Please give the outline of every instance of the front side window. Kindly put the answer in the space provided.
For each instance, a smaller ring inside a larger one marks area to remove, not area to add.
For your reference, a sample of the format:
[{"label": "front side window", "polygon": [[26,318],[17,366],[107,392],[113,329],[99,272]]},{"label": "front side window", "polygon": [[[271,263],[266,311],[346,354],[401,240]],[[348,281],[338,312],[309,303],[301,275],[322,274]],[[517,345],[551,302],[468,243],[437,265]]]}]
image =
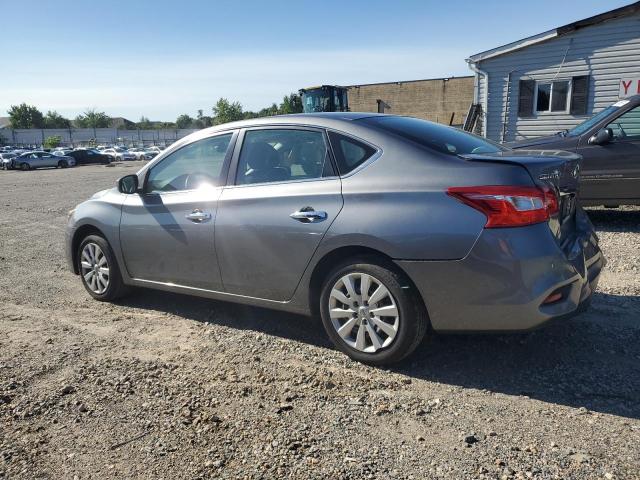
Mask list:
[{"label": "front side window", "polygon": [[569,103],[570,93],[570,80],[561,80],[563,81],[543,82],[538,82],[536,88],[536,102],[535,104],[536,112],[567,112]]},{"label": "front side window", "polygon": [[200,140],[187,145],[174,152],[150,169],[146,185],[146,192],[153,192],[157,193],[196,189],[208,186],[216,186],[221,184],[225,157],[233,134],[230,133]]},{"label": "front side window", "polygon": [[318,131],[281,129],[265,129],[263,130],[250,130],[245,133],[236,176],[236,185],[315,179],[334,175],[323,133]]},{"label": "front side window", "polygon": [[608,128],[612,130],[614,140],[620,140],[631,139],[636,140],[640,139],[640,106],[626,112],[608,124],[606,128]]}]

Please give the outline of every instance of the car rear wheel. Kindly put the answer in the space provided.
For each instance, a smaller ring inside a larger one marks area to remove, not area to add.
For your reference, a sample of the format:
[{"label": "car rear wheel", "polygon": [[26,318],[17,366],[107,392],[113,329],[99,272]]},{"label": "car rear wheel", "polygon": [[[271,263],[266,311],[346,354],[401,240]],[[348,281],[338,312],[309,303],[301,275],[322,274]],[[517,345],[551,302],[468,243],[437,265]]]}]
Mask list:
[{"label": "car rear wheel", "polygon": [[22,163],[20,166],[22,171],[27,171],[31,169],[31,166],[27,163]]},{"label": "car rear wheel", "polygon": [[60,160],[58,163],[58,167],[61,168],[67,168],[68,166],[68,165],[67,161],[64,160]]},{"label": "car rear wheel", "polygon": [[77,263],[83,285],[90,295],[95,299],[102,301],[111,301],[120,297],[126,293],[126,288],[123,282],[119,268],[112,250],[106,239],[98,235],[88,235],[80,244],[77,254]]},{"label": "car rear wheel", "polygon": [[320,309],[324,327],[334,344],[342,351],[355,360],[372,365],[383,365],[398,362],[413,352],[421,342],[427,330],[428,320],[425,308],[418,294],[403,275],[390,265],[367,258],[344,263],[334,269],[326,278],[320,296]]}]

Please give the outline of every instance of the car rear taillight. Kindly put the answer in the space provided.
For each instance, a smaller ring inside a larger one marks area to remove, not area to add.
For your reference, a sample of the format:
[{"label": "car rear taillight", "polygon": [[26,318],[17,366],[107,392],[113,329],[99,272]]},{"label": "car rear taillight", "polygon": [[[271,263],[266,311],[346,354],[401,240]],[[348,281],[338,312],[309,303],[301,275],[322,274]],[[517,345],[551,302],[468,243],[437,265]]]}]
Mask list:
[{"label": "car rear taillight", "polygon": [[513,227],[529,225],[544,222],[558,213],[558,201],[554,192],[550,189],[543,189],[536,187],[514,186],[473,186],[469,187],[452,187],[447,190],[447,194],[470,206],[486,215],[487,219],[485,228]]}]

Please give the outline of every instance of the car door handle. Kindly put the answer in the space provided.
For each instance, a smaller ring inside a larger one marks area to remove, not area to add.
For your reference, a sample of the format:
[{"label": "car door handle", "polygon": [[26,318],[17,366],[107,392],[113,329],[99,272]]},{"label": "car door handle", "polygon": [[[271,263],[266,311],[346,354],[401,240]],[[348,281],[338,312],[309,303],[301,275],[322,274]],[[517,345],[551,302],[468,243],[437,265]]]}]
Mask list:
[{"label": "car door handle", "polygon": [[327,218],[327,213],[323,211],[316,211],[311,207],[305,207],[301,209],[290,214],[290,217],[304,223],[309,223],[322,221]]},{"label": "car door handle", "polygon": [[196,223],[201,223],[203,222],[211,219],[211,214],[203,211],[199,209],[194,209],[191,213],[186,215],[186,218]]}]

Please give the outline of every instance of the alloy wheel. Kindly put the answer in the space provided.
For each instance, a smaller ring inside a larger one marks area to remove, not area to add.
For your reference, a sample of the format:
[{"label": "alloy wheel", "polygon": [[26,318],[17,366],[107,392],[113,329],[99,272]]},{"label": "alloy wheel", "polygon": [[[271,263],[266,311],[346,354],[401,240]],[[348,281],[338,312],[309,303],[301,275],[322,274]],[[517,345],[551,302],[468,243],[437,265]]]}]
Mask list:
[{"label": "alloy wheel", "polygon": [[90,242],[83,247],[81,255],[81,272],[84,282],[91,291],[97,294],[103,294],[107,289],[109,285],[109,274],[110,274],[108,261],[106,256],[100,247],[96,243]]},{"label": "alloy wheel", "polygon": [[334,285],[329,296],[329,314],[333,327],[345,343],[356,350],[367,353],[374,353],[380,349],[388,347],[394,340],[398,332],[400,324],[400,315],[396,302],[388,288],[379,280],[369,274],[356,272],[343,275]]}]

